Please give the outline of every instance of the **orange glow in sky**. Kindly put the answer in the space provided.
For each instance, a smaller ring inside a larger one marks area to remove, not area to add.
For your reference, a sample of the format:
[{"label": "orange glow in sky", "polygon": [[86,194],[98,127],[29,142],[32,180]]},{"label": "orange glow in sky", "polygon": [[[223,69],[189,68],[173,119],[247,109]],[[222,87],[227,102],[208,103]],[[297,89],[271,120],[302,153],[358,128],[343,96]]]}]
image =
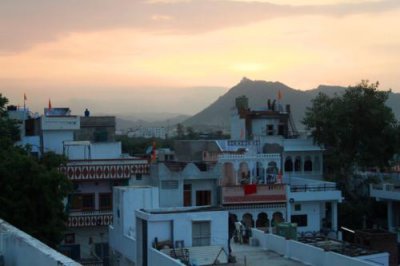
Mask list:
[{"label": "orange glow in sky", "polygon": [[[341,85],[345,86],[357,83],[362,79],[379,80],[382,88],[399,92],[400,32],[396,29],[400,23],[400,0],[360,0],[344,1],[336,0],[304,1],[191,0],[132,0],[111,1],[107,0],[63,1],[42,0],[29,3],[21,0],[0,2],[0,92],[15,102],[20,102],[24,92],[31,96],[32,105],[38,110],[50,96],[65,104],[80,98],[92,100],[93,95],[97,95],[97,101],[125,100],[124,104],[131,103],[132,111],[166,111],[193,114],[212,102],[220,95],[240,81],[243,76],[253,79],[279,81],[297,89],[312,89],[320,84]],[[180,101],[194,91],[193,87],[197,87],[205,97],[199,106],[181,105],[184,110],[169,108],[165,101]],[[138,98],[148,100],[150,104],[136,103]],[[175,96],[164,96],[169,93]],[[115,96],[116,91],[121,98]]]}]

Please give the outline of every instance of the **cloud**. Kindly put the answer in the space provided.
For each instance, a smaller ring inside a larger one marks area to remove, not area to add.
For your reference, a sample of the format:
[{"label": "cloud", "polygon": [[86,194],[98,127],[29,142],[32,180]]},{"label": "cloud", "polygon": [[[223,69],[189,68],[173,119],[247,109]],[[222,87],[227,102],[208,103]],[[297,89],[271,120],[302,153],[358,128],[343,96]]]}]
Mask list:
[{"label": "cloud", "polygon": [[30,1],[16,0],[2,0],[0,4],[0,53],[15,52],[30,48],[38,43],[51,41],[74,32],[93,32],[112,29],[137,29],[145,31],[152,31],[162,33],[196,34],[225,28],[239,26],[279,17],[302,15],[320,15],[341,16],[369,12],[373,13],[385,11],[400,7],[400,1],[396,0],[345,4],[296,6],[272,4],[265,2],[244,2],[223,0],[219,1],[211,0],[120,0],[116,1],[108,0],[73,0],[65,1],[43,0]]}]

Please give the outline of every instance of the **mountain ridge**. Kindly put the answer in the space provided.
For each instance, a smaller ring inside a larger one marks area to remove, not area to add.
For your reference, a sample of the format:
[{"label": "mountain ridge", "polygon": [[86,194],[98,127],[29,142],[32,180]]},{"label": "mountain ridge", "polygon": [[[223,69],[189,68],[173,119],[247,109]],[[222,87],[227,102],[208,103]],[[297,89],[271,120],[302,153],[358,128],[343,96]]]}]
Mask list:
[{"label": "mountain ridge", "polygon": [[[275,81],[251,80],[247,78],[243,78],[240,82],[233,87],[203,110],[191,117],[183,121],[183,125],[192,127],[196,129],[212,128],[219,129],[230,129],[230,117],[231,111],[234,106],[236,97],[244,95],[248,97],[249,101],[249,106],[254,109],[262,107],[266,105],[268,99],[277,99],[279,90],[282,96],[282,105],[290,104],[294,121],[298,129],[302,130],[304,127],[301,122],[304,116],[307,106],[311,106],[311,101],[320,91],[330,96],[337,94],[343,93],[346,87],[331,85],[320,85],[314,89],[306,90],[300,90],[292,88],[279,81]],[[386,104],[390,107],[398,120],[400,117],[400,107],[396,103],[400,102],[400,94],[391,92]]]}]

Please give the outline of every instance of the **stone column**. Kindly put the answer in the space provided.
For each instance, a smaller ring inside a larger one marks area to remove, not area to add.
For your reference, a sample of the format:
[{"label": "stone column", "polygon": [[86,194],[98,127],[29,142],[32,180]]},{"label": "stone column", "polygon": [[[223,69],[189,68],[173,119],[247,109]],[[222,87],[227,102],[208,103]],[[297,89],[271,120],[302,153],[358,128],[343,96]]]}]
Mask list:
[{"label": "stone column", "polygon": [[388,230],[392,232],[394,230],[393,219],[394,221],[393,216],[393,203],[392,201],[388,201],[387,204],[387,214],[388,226]]},{"label": "stone column", "polygon": [[337,211],[337,203],[338,202],[334,201],[331,203],[332,221],[332,230],[336,232],[338,231],[338,226],[337,222],[338,218]]}]

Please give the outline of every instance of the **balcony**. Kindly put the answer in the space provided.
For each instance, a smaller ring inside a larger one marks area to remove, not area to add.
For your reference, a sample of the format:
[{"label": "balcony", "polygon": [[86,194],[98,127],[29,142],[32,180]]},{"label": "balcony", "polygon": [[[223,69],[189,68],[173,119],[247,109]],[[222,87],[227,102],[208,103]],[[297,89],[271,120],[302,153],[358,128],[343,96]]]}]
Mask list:
[{"label": "balcony", "polygon": [[109,160],[88,160],[72,161],[68,162],[66,166],[60,167],[60,172],[64,173],[70,180],[84,181],[89,180],[109,180],[128,179],[137,174],[149,174],[149,163],[145,160],[123,159],[111,159]]},{"label": "balcony", "polygon": [[373,197],[380,199],[392,200],[396,200],[399,201],[400,199],[400,184],[395,184],[385,183],[383,184],[370,184],[370,196]]},{"label": "balcony", "polygon": [[253,159],[258,160],[273,160],[280,161],[282,155],[278,154],[232,154],[226,153],[218,156],[218,157],[220,161],[233,161],[235,160],[244,161]]},{"label": "balcony", "polygon": [[222,204],[243,204],[266,203],[275,203],[286,202],[285,184],[271,184],[269,185],[249,185],[252,187],[246,186],[228,186],[222,187],[221,196],[222,200]]},{"label": "balcony", "polygon": [[96,210],[94,211],[88,211],[70,212],[69,215],[68,219],[67,226],[71,228],[82,227],[105,226],[111,225],[113,220],[113,215],[111,210],[102,211]]},{"label": "balcony", "polygon": [[317,184],[316,183],[292,185],[290,187],[290,191],[287,197],[296,201],[314,201],[318,200],[323,201],[327,201],[336,200],[340,202],[342,201],[342,197],[341,192],[337,187],[335,183],[327,182],[321,182]]}]

